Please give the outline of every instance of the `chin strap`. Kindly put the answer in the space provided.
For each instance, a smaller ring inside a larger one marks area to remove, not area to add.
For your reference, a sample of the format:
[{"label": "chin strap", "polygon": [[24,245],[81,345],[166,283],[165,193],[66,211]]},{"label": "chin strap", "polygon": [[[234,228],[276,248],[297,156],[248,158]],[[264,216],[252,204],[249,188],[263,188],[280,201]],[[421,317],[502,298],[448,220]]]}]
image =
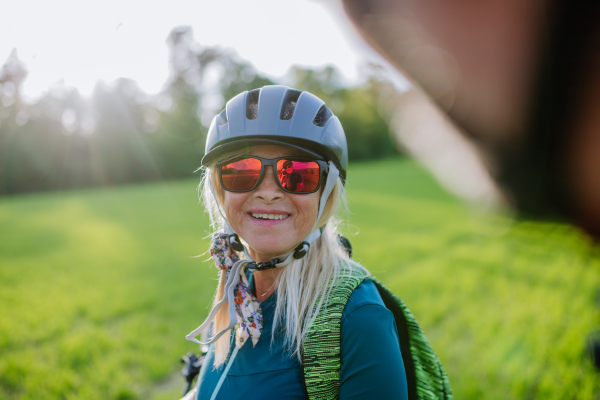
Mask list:
[{"label": "chin strap", "polygon": [[[223,296],[219,302],[213,307],[205,321],[197,328],[186,336],[186,339],[202,345],[209,345],[218,340],[225,332],[235,327],[238,321],[236,314],[234,289],[239,284],[243,267],[253,271],[259,271],[274,268],[280,268],[286,266],[295,259],[300,259],[308,253],[311,244],[322,235],[318,225],[328,199],[339,177],[339,171],[334,163],[330,161],[328,176],[320,200],[318,214],[310,234],[291,252],[274,258],[268,262],[256,263],[252,258],[236,233],[231,227],[218,205],[215,193],[210,183],[210,189],[224,222],[224,229],[228,243],[234,250],[245,253],[246,259],[234,261],[228,275]],[[201,342],[195,338],[209,328],[219,310],[226,302],[228,305],[229,323],[227,327],[218,332],[206,342]]]}]

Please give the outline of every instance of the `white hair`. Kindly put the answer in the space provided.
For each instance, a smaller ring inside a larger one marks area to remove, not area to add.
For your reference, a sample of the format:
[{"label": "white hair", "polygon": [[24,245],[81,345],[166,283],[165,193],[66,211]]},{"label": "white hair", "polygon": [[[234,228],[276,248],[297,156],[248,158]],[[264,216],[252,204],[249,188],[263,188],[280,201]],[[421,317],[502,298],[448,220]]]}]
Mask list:
[{"label": "white hair", "polygon": [[[322,227],[322,235],[310,247],[308,254],[301,259],[293,261],[283,268],[276,281],[277,296],[271,345],[276,334],[283,335],[284,349],[300,360],[305,339],[318,313],[325,304],[331,287],[331,283],[353,271],[363,273],[365,277],[369,275],[368,271],[359,264],[351,260],[339,241],[337,228],[339,221],[334,216],[340,205],[347,207],[342,181],[338,178],[333,190],[327,201],[317,226]],[[222,232],[224,224],[223,214],[224,191],[221,187],[213,166],[204,169],[204,176],[199,187],[202,201],[209,215],[212,232]],[[230,331],[222,336],[215,344],[215,365],[221,365],[226,359],[229,351]],[[217,332],[225,328],[229,323],[229,318],[225,304],[217,314],[212,332]],[[215,305],[224,295],[225,273],[221,270],[218,288],[214,300]],[[210,184],[214,191],[213,195]]]}]

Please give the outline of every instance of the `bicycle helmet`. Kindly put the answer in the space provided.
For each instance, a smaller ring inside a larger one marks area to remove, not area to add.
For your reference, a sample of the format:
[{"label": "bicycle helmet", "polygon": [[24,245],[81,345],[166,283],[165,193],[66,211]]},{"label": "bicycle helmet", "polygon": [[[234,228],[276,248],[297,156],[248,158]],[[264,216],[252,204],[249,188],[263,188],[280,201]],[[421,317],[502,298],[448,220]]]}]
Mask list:
[{"label": "bicycle helmet", "polygon": [[202,160],[202,165],[206,167],[221,155],[233,151],[256,145],[269,144],[280,145],[295,148],[310,156],[334,162],[340,173],[341,180],[345,182],[348,157],[346,137],[340,121],[329,109],[322,100],[308,92],[304,92],[283,86],[273,85],[241,93],[227,102],[225,110],[215,116],[210,126],[206,142],[205,155]]}]

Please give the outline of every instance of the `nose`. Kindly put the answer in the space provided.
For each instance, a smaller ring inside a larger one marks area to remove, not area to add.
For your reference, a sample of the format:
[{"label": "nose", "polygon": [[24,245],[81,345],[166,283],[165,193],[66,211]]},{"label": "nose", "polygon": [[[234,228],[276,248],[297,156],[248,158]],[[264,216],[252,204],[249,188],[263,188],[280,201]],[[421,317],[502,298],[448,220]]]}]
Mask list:
[{"label": "nose", "polygon": [[263,177],[257,188],[253,192],[253,196],[258,199],[262,200],[268,203],[271,203],[276,201],[282,199],[285,195],[283,191],[279,186],[274,175],[272,166],[266,166]]}]

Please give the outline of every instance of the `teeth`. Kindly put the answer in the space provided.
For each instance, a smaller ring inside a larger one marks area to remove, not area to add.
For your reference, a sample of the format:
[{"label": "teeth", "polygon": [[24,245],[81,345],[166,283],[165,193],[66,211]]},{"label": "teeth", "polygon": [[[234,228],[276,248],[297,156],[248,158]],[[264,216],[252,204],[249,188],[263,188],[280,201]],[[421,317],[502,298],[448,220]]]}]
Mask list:
[{"label": "teeth", "polygon": [[289,214],[267,214],[251,213],[251,215],[255,218],[259,219],[278,220],[283,219],[289,216]]}]

